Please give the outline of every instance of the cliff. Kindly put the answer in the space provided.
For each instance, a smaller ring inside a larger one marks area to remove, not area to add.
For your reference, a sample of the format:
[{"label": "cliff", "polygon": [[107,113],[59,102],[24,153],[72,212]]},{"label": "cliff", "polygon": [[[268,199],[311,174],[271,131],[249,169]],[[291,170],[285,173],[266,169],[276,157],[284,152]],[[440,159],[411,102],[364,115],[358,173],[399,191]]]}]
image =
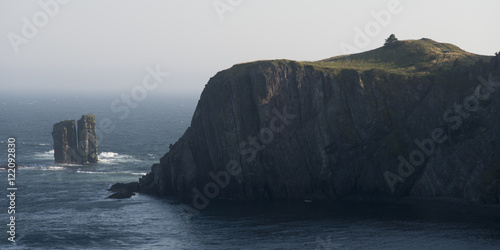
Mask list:
[{"label": "cliff", "polygon": [[85,163],[95,163],[98,161],[97,142],[97,138],[95,116],[92,114],[88,114],[86,115],[82,115],[81,119],[77,121],[78,127],[78,152],[80,156],[80,162]]},{"label": "cliff", "polygon": [[77,159],[72,154],[71,150],[77,148],[76,131],[75,120],[66,120],[60,122],[53,125],[53,130],[52,135],[54,143],[54,158],[57,163],[71,163],[76,162]]},{"label": "cliff", "polygon": [[82,115],[81,119],[77,121],[78,129],[75,125],[75,120],[67,120],[54,124],[52,135],[54,142],[54,152],[55,162],[60,163],[77,163],[79,164],[94,163],[98,162],[97,143],[97,139],[95,117],[92,113],[86,115]]},{"label": "cliff", "polygon": [[284,60],[262,61],[236,65],[213,76],[202,93],[189,128],[152,169],[150,173],[139,181],[138,191],[157,195],[192,198],[194,206],[199,209],[206,207],[210,199],[249,200],[283,199],[290,200],[332,200],[357,195],[376,197],[416,196],[421,197],[453,197],[475,202],[500,203],[500,148],[499,56],[489,57],[468,53],[453,45],[438,43],[429,39],[402,41],[390,48],[382,48],[358,54],[331,58],[316,62],[300,62]]}]

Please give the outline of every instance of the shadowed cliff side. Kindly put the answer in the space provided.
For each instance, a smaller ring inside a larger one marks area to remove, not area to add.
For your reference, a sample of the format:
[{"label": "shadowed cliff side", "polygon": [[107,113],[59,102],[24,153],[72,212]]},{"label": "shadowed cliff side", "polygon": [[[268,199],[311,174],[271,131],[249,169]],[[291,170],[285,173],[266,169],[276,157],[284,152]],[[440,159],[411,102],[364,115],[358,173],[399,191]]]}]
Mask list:
[{"label": "shadowed cliff side", "polygon": [[75,125],[75,120],[67,120],[54,124],[52,135],[54,142],[54,154],[55,162],[60,163],[77,163],[79,164],[94,163],[98,162],[96,123],[94,114],[89,114],[85,115],[82,115],[81,119],[77,121],[78,129]]},{"label": "shadowed cliff side", "polygon": [[78,129],[78,151],[80,158],[80,162],[85,163],[96,163],[98,160],[97,141],[96,124],[95,117],[92,113],[87,115],[82,115],[81,119],[77,121]]},{"label": "shadowed cliff side", "polygon": [[[138,191],[163,196],[190,197],[195,205],[202,208],[208,199],[253,200],[282,199],[291,200],[332,200],[357,195],[376,197],[418,196],[423,197],[452,197],[477,202],[498,203],[500,199],[499,109],[500,75],[499,56],[489,57],[475,55],[448,44],[441,44],[428,39],[404,41],[392,48],[382,48],[348,57],[339,57],[316,62],[299,62],[284,60],[254,62],[236,65],[215,75],[207,84],[200,98],[189,128],[152,169],[150,173],[139,181]],[[442,48],[448,48],[445,55]]]},{"label": "shadowed cliff side", "polygon": [[73,163],[78,160],[71,154],[71,149],[77,149],[76,131],[75,120],[66,120],[60,122],[53,125],[53,130],[52,135],[54,143],[54,154],[55,162],[60,163]]}]

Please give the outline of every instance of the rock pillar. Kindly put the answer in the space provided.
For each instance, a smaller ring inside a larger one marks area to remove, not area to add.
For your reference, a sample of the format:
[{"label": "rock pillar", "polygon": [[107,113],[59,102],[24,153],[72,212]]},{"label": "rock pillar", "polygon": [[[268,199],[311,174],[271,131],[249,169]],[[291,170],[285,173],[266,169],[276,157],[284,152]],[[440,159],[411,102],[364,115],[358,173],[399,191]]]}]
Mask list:
[{"label": "rock pillar", "polygon": [[56,163],[73,163],[77,162],[77,158],[75,156],[72,151],[77,148],[76,133],[76,128],[74,120],[67,120],[59,122],[53,125],[53,130],[52,135],[54,142],[54,155]]},{"label": "rock pillar", "polygon": [[78,151],[81,156],[82,163],[96,163],[98,159],[97,146],[97,141],[96,128],[95,117],[92,113],[87,115],[82,115],[81,119],[78,122]]},{"label": "rock pillar", "polygon": [[98,162],[97,143],[97,138],[95,117],[92,113],[87,115],[83,115],[77,123],[78,127],[78,134],[75,124],[75,120],[67,120],[54,124],[52,135],[54,142],[54,155],[56,163],[77,163],[79,164],[94,163]]}]

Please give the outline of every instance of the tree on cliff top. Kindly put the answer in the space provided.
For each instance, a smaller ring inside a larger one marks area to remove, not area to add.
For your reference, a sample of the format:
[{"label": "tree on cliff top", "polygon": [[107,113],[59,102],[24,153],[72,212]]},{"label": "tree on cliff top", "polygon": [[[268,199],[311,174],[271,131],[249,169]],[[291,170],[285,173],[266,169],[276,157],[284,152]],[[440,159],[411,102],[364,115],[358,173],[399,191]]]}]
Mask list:
[{"label": "tree on cliff top", "polygon": [[384,46],[387,47],[391,46],[398,42],[398,39],[394,36],[396,35],[392,34],[385,40],[385,42]]}]

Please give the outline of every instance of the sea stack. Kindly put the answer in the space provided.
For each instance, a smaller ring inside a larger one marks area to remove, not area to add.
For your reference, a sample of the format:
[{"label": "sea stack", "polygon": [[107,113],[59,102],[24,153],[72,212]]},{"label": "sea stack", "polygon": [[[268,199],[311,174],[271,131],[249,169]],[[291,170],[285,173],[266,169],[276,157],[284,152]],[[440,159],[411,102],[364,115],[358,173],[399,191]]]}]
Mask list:
[{"label": "sea stack", "polygon": [[94,163],[98,162],[97,145],[97,138],[95,120],[95,116],[92,114],[87,114],[82,116],[78,123],[78,133],[75,124],[75,120],[67,120],[54,124],[52,135],[54,142],[54,152],[55,162],[60,163],[77,163],[79,164]]},{"label": "sea stack", "polygon": [[94,114],[88,114],[86,115],[82,115],[81,119],[78,122],[78,152],[80,153],[82,162],[85,163],[95,163],[98,161],[97,146],[97,142],[96,127],[95,118]]},{"label": "sea stack", "polygon": [[54,142],[54,155],[56,163],[75,163],[77,160],[74,154],[72,152],[74,148],[75,150],[77,145],[76,136],[76,128],[74,120],[65,120],[60,122],[53,125],[53,130],[52,135]]}]

